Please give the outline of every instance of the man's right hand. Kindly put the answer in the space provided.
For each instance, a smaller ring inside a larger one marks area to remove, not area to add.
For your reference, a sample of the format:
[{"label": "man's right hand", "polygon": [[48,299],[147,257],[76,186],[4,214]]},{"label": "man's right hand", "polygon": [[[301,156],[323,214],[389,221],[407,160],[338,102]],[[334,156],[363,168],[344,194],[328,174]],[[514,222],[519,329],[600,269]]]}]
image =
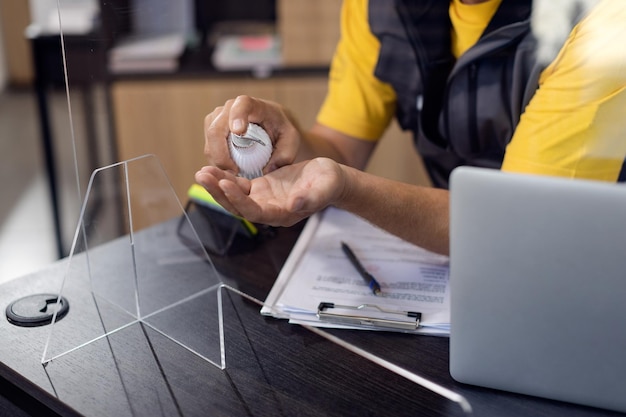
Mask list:
[{"label": "man's right hand", "polygon": [[295,121],[282,106],[277,103],[248,96],[241,96],[227,101],[223,106],[218,107],[205,117],[204,126],[205,145],[204,152],[208,164],[236,174],[240,171],[230,156],[227,141],[230,132],[240,135],[245,133],[250,122],[260,125],[267,132],[273,143],[274,150],[269,162],[263,170],[264,174],[271,172],[280,167],[294,162],[302,140],[302,134]]}]

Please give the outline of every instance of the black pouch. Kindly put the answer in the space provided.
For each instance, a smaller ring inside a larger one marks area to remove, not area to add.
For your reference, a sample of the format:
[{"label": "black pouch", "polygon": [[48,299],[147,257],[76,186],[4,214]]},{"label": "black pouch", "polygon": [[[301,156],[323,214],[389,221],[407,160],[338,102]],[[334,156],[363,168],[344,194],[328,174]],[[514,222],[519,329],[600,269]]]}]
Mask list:
[{"label": "black pouch", "polygon": [[185,207],[185,212],[189,222],[182,215],[177,228],[177,232],[182,241],[196,242],[197,240],[189,223],[193,226],[198,238],[209,254],[223,256],[246,252],[253,249],[258,245],[261,235],[259,228],[254,224],[231,214],[218,207],[214,208],[189,200]]}]

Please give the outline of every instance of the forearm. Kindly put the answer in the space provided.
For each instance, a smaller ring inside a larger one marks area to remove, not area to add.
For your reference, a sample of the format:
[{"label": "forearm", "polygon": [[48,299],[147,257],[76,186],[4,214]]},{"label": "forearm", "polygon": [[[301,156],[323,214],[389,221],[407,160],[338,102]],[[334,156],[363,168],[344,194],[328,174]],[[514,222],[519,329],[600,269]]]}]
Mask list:
[{"label": "forearm", "polygon": [[375,146],[376,142],[372,141],[367,141],[344,134],[321,124],[317,124],[308,131],[301,134],[302,139],[298,151],[296,159],[298,162],[312,159],[318,157],[326,157],[342,164],[360,169],[364,168]]},{"label": "forearm", "polygon": [[378,177],[346,166],[341,166],[345,176],[344,188],[338,200],[334,202],[335,206],[354,213],[387,231],[419,246],[437,253],[449,254],[449,191],[434,188],[415,186]]},{"label": "forearm", "polygon": [[341,154],[333,143],[323,136],[311,130],[306,132],[302,133],[302,141],[298,150],[296,161],[297,162],[313,159],[317,157],[326,157],[343,164],[347,164]]}]

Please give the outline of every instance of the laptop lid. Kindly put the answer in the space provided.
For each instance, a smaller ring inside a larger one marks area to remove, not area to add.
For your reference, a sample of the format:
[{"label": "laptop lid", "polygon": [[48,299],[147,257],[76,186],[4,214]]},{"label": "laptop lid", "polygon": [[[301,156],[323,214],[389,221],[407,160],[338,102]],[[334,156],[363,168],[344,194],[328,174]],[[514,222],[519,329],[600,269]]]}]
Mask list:
[{"label": "laptop lid", "polygon": [[507,173],[496,170],[462,167],[454,171],[451,178],[450,270],[451,298],[450,373],[455,380],[470,384],[626,412],[626,185]]}]

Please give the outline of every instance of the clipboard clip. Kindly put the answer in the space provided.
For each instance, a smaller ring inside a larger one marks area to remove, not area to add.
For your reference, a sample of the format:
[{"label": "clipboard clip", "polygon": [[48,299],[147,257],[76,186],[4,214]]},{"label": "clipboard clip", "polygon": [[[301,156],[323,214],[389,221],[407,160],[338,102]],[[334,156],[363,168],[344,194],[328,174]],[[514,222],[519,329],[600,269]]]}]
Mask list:
[{"label": "clipboard clip", "polygon": [[363,304],[356,306],[341,305],[330,302],[319,302],[317,313],[317,317],[322,321],[337,324],[363,326],[377,328],[387,328],[407,330],[415,330],[420,326],[421,313],[417,312],[388,310],[373,304]]}]

